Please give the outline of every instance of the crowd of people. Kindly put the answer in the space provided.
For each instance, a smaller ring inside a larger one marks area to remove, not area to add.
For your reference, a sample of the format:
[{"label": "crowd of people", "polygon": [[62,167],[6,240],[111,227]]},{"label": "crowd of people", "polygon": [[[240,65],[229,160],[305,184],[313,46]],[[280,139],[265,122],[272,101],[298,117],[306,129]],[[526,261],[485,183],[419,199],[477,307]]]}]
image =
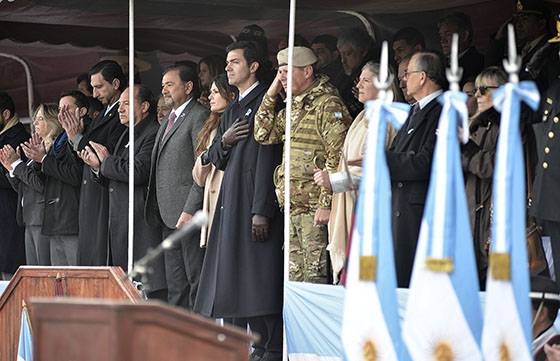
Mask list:
[{"label": "crowd of people", "polygon": [[[226,56],[214,55],[203,58],[196,64],[181,61],[163,71],[160,97],[142,83],[130,90],[122,68],[112,60],[101,61],[77,79],[77,89],[63,92],[56,103],[40,103],[33,115],[33,132],[31,136],[18,118],[12,98],[5,92],[0,92],[0,228],[0,270],[6,279],[22,264],[37,265],[128,266],[128,216],[129,128],[134,126],[134,261],[189,221],[201,209],[209,215],[209,223],[198,234],[186,238],[150,265],[151,271],[144,285],[147,295],[260,333],[250,360],[281,360],[282,324],[284,169],[288,52],[284,43],[270,60],[264,29],[249,24],[225,50]],[[362,105],[378,96],[375,79],[380,73],[378,44],[362,29],[349,29],[336,37],[330,34],[319,35],[310,42],[298,34],[293,52],[290,169],[289,280],[318,283],[338,283],[343,275],[361,171],[368,124]],[[501,65],[506,49],[505,25],[495,31],[488,53],[483,55],[473,46],[474,30],[467,14],[454,12],[437,21],[441,51],[427,49],[423,34],[410,26],[397,31],[391,40],[393,59],[391,93],[394,101],[412,104],[408,120],[398,132],[389,126],[386,136],[386,156],[392,184],[392,230],[399,287],[408,287],[429,181],[441,107],[437,99],[448,86],[444,70],[449,63],[452,33],[459,35],[459,64],[463,71],[461,86],[468,98],[471,138],[461,149],[465,184],[481,288],[485,285],[492,213],[492,177],[501,115],[493,108],[492,93],[509,80]],[[557,130],[560,113],[560,63],[557,43],[549,29],[550,12],[542,1],[518,1],[513,18],[522,62],[520,78],[535,80],[543,97],[539,111],[523,109],[521,117],[527,176],[531,181],[529,211],[542,234],[549,236],[552,259],[538,273],[542,292],[555,295],[534,303],[535,313],[545,302],[548,317],[542,318],[536,338],[549,331],[558,309],[560,274],[560,206]],[[133,119],[129,119],[130,98],[134,98]]]}]

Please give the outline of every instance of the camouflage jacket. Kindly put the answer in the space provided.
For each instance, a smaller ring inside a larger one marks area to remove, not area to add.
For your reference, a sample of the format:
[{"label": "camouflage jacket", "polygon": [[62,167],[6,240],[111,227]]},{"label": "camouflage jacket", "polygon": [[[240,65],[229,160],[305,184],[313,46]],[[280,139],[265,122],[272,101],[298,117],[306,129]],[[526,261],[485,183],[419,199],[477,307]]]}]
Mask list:
[{"label": "camouflage jacket", "polygon": [[[319,75],[312,86],[303,93],[293,98],[292,109],[291,146],[291,172],[290,205],[294,213],[312,212],[319,208],[330,208],[332,195],[330,191],[315,184],[313,178],[314,171],[318,168],[331,172],[336,172],[346,133],[352,119],[337,91],[328,81],[328,77]],[[264,144],[277,144],[285,141],[285,109],[275,112],[275,98],[265,95],[257,113],[255,119],[254,135],[257,142]],[[284,204],[284,158],[281,164],[275,171],[274,180],[280,205]]]}]

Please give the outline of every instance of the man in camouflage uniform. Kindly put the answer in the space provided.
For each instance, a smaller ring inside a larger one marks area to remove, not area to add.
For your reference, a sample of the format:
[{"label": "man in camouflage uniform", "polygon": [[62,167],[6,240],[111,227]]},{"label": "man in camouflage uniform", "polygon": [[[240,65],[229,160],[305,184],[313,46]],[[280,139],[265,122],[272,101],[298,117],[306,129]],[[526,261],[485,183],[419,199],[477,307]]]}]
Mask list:
[{"label": "man in camouflage uniform", "polygon": [[[327,259],[326,255],[327,237],[325,225],[329,219],[332,195],[330,191],[315,184],[313,176],[316,169],[323,169],[329,172],[336,172],[341,150],[348,127],[352,119],[337,91],[328,81],[328,77],[321,75],[315,76],[313,65],[318,59],[308,47],[294,47],[292,87],[293,96],[292,111],[291,143],[290,226],[290,280],[320,283],[327,283]],[[279,67],[277,75],[264,97],[255,118],[254,137],[261,144],[277,144],[284,142],[285,122],[285,109],[276,112],[276,98],[280,91],[287,88],[288,49],[284,49],[277,54]],[[274,179],[279,203],[284,205],[284,161],[276,170]]]}]

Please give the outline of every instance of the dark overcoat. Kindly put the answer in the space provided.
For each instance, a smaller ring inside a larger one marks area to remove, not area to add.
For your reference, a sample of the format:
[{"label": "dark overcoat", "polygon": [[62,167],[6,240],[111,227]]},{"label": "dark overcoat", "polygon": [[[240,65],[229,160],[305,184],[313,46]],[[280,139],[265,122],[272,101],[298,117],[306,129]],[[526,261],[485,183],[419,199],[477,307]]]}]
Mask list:
[{"label": "dark overcoat", "polygon": [[[121,266],[126,272],[128,259],[128,222],[129,182],[129,133],[127,128],[122,134],[116,145],[114,152],[104,160],[100,168],[101,178],[107,183],[109,191],[109,237],[112,265]],[[159,227],[149,226],[144,217],[144,205],[149,177],[151,153],[159,126],[154,116],[150,116],[135,126],[134,161],[134,243],[133,252],[135,261],[144,256],[150,248],[155,248],[161,240],[161,231]],[[165,275],[163,257],[160,257],[150,265],[154,271],[149,277],[149,290],[153,291],[166,288]]]},{"label": "dark overcoat", "polygon": [[14,189],[18,192],[17,211],[17,221],[20,226],[41,226],[43,221],[44,201],[44,180],[45,176],[41,172],[41,165],[33,161],[26,162],[22,160],[13,170],[14,177],[8,178]]},{"label": "dark overcoat", "polygon": [[45,176],[44,187],[44,199],[45,199],[42,234],[48,236],[65,236],[78,235],[79,228],[78,219],[80,196],[80,187],[82,179],[82,173],[83,163],[72,150],[72,148],[66,139],[66,134],[62,133],[54,142],[43,161],[42,166],[42,171]]},{"label": "dark overcoat", "polygon": [[[109,204],[108,189],[94,179],[94,175],[88,165],[83,165],[82,183],[80,192],[79,219],[78,265],[85,266],[98,266],[107,265],[108,245],[107,241]],[[119,104],[115,104],[107,114],[103,116],[104,112],[87,127],[82,138],[79,143],[77,150],[81,150],[91,141],[104,145],[111,153],[125,128],[120,122],[117,110]]]},{"label": "dark overcoat", "polygon": [[396,136],[386,155],[391,178],[392,198],[392,228],[398,287],[408,287],[412,269],[416,248],[430,177],[432,160],[436,137],[436,130],[442,107],[435,98],[412,116],[411,114]]},{"label": "dark overcoat", "polygon": [[[256,142],[253,135],[254,117],[267,87],[261,83],[240,101],[234,101],[225,111],[216,136],[209,150],[209,156],[213,164],[224,173],[205,258],[195,307],[195,311],[210,317],[251,317],[279,313],[282,309],[283,265],[283,219],[276,199],[273,181],[273,170],[281,162],[282,149],[281,145],[262,145]],[[249,136],[235,145],[231,150],[225,150],[221,144],[222,135],[236,119],[246,115],[250,125]],[[257,242],[252,239],[252,217],[255,214],[266,216],[270,222],[270,236],[263,242]]]},{"label": "dark overcoat", "polygon": [[[18,225],[16,220],[18,195],[14,190],[8,180],[9,175],[6,169],[0,165],[1,174],[0,175],[0,272],[14,273],[20,265],[25,264],[24,233],[24,229]],[[21,123],[18,123],[0,135],[0,148],[9,144],[15,149],[23,142],[28,140],[30,136]]]}]

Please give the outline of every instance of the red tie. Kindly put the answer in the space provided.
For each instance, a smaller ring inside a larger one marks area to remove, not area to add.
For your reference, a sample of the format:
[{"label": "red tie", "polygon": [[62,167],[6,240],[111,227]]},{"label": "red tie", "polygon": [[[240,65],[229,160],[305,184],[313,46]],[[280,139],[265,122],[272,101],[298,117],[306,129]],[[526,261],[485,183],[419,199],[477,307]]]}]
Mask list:
[{"label": "red tie", "polygon": [[176,119],[176,115],[175,112],[171,112],[169,115],[168,119],[168,123],[163,136],[164,137],[166,136],[173,126]]}]

